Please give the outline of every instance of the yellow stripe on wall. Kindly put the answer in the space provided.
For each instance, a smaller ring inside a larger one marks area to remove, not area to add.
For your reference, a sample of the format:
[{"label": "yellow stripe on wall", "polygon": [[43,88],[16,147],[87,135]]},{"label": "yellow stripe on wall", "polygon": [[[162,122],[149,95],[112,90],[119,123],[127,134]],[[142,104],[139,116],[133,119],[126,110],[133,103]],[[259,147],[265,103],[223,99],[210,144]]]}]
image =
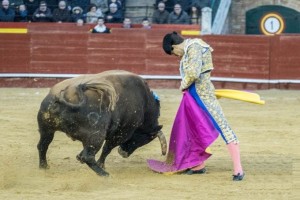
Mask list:
[{"label": "yellow stripe on wall", "polygon": [[5,33],[20,34],[27,34],[28,30],[27,28],[0,28],[0,33]]},{"label": "yellow stripe on wall", "polygon": [[200,35],[200,31],[196,30],[182,30],[181,33],[181,35]]}]

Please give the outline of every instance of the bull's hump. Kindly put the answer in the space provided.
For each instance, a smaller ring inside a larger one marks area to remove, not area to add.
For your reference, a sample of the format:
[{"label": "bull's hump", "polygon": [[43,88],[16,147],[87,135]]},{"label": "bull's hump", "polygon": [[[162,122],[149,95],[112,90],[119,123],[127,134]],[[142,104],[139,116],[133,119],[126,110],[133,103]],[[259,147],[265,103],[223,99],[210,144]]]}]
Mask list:
[{"label": "bull's hump", "polygon": [[105,71],[101,73],[96,74],[82,75],[79,76],[74,78],[64,80],[64,81],[58,83],[54,86],[51,89],[50,93],[54,95],[59,95],[62,90],[64,90],[69,87],[76,87],[81,84],[88,83],[98,83],[103,81],[114,82],[116,79],[121,78],[134,78],[132,77],[138,78],[142,78],[136,74],[123,70],[108,70],[110,71]]}]

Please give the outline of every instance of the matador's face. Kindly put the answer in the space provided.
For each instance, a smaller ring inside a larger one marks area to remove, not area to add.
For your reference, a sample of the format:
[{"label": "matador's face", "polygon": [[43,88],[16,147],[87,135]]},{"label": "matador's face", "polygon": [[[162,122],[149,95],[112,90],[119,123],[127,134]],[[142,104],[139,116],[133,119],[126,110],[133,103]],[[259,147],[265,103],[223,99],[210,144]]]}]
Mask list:
[{"label": "matador's face", "polygon": [[177,57],[182,57],[184,54],[184,47],[183,43],[176,45],[172,45],[173,49],[172,51],[172,55],[179,56]]}]

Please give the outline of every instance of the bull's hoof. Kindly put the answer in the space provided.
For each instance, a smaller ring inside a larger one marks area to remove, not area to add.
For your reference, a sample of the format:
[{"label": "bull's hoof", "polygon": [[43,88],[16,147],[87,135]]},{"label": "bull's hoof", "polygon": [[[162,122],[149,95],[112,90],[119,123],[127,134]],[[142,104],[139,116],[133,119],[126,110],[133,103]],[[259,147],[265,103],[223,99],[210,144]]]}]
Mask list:
[{"label": "bull's hoof", "polygon": [[85,163],[82,158],[81,154],[78,154],[76,157],[77,160],[80,161],[81,164],[84,164]]},{"label": "bull's hoof", "polygon": [[108,177],[109,175],[110,174],[104,171],[100,171],[102,172],[97,172],[96,171],[97,175],[105,177]]},{"label": "bull's hoof", "polygon": [[129,156],[129,154],[125,151],[121,149],[123,148],[119,147],[118,149],[118,153],[124,158],[128,158]]},{"label": "bull's hoof", "polygon": [[47,163],[40,163],[39,168],[42,169],[49,169],[50,168]]}]

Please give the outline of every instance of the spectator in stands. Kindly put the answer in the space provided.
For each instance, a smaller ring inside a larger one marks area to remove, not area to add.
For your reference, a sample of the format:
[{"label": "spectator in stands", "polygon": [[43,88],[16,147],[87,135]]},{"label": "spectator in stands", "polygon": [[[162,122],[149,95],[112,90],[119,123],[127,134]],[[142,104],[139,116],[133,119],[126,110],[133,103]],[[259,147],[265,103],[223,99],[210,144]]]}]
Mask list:
[{"label": "spectator in stands", "polygon": [[100,8],[103,14],[106,13],[107,13],[108,9],[108,0],[91,0],[90,2],[91,4],[95,4],[98,8]]},{"label": "spectator in stands", "polygon": [[188,15],[185,11],[183,11],[180,4],[175,4],[174,9],[174,11],[169,14],[168,23],[171,24],[190,24],[190,19]]},{"label": "spectator in stands", "polygon": [[132,26],[131,19],[129,18],[124,18],[122,27],[127,29],[132,28]]},{"label": "spectator in stands", "polygon": [[24,0],[24,5],[25,3],[28,13],[29,17],[29,21],[32,21],[32,17],[34,12],[36,11],[39,6],[39,1],[37,0]]},{"label": "spectator in stands", "polygon": [[109,10],[107,14],[106,15],[106,22],[109,23],[122,23],[123,17],[122,11],[117,9],[117,4],[113,3],[112,2],[109,6]]},{"label": "spectator in stands", "polygon": [[106,27],[104,20],[104,19],[103,17],[99,17],[98,20],[97,25],[93,28],[92,33],[110,33],[110,29]]},{"label": "spectator in stands", "polygon": [[156,5],[155,3],[156,7],[155,5],[156,8],[160,2],[163,2],[165,5],[165,11],[166,9],[169,13],[172,12],[175,4],[176,0],[156,0]]},{"label": "spectator in stands", "polygon": [[46,2],[45,1],[41,1],[39,7],[34,13],[32,18],[33,22],[51,22],[53,17],[51,11],[47,6]]},{"label": "spectator in stands", "polygon": [[198,5],[193,4],[190,9],[188,13],[189,13],[189,17],[190,17],[192,25],[193,24],[200,24],[201,22],[201,11],[200,7],[196,6]]},{"label": "spectator in stands", "polygon": [[182,10],[186,12],[188,12],[190,9],[192,4],[192,0],[177,0],[176,3],[181,5]]},{"label": "spectator in stands", "polygon": [[25,4],[22,4],[18,6],[18,9],[16,13],[15,20],[17,22],[28,22],[29,20],[28,12],[26,8]]},{"label": "spectator in stands", "polygon": [[165,11],[165,4],[164,2],[160,2],[157,7],[157,8],[154,12],[152,18],[152,23],[155,24],[167,24],[168,22],[169,13],[166,9]]},{"label": "spectator in stands", "polygon": [[122,2],[119,0],[108,0],[108,5],[112,4],[110,3],[115,3],[117,5],[118,9],[118,10],[122,10]]},{"label": "spectator in stands", "polygon": [[71,21],[73,22],[77,22],[78,19],[80,19],[84,20],[85,18],[83,14],[83,11],[81,7],[77,6],[72,9]]},{"label": "spectator in stands", "polygon": [[145,29],[151,29],[151,25],[149,19],[148,18],[144,18],[142,21],[142,28]]},{"label": "spectator in stands", "polygon": [[67,7],[66,2],[67,1],[62,0],[60,2],[59,0],[58,8],[56,8],[53,12],[53,21],[56,22],[60,23],[65,22],[70,22],[71,20],[71,15]]},{"label": "spectator in stands", "polygon": [[192,25],[193,24],[200,24],[201,22],[202,8],[206,7],[210,7],[210,0],[192,0],[191,8],[190,9],[188,13],[190,17]]},{"label": "spectator in stands", "polygon": [[15,13],[14,9],[10,8],[9,3],[9,1],[7,0],[3,0],[2,3],[2,7],[0,9],[0,21],[5,22],[13,22],[15,17]]},{"label": "spectator in stands", "polygon": [[76,25],[79,26],[83,26],[84,24],[84,20],[80,18],[78,20],[77,18]]},{"label": "spectator in stands", "polygon": [[93,23],[97,23],[99,17],[104,17],[104,16],[102,12],[100,8],[99,10],[95,4],[91,4],[89,10],[89,11],[86,15],[86,23],[90,23],[89,24]]},{"label": "spectator in stands", "polygon": [[90,0],[73,0],[69,3],[71,4],[71,8],[73,8],[77,6],[81,7],[83,10],[84,15],[86,12],[87,14],[90,4]]}]

